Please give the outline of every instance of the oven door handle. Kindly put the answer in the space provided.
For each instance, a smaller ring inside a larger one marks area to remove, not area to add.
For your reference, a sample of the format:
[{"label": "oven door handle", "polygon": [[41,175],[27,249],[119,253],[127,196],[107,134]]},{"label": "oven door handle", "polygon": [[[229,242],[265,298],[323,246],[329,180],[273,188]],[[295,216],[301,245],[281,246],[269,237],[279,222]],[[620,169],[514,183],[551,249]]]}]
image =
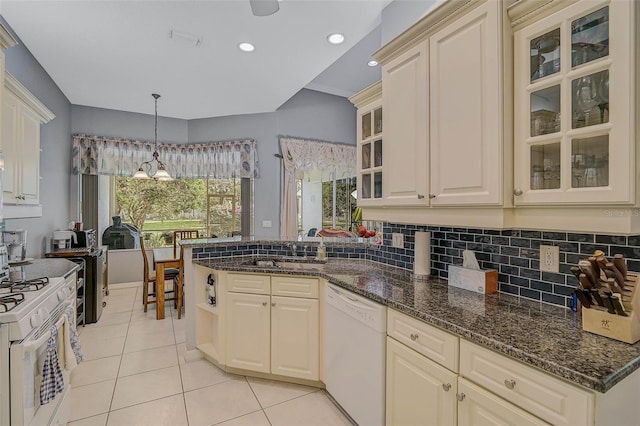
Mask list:
[{"label": "oven door handle", "polygon": [[[44,334],[34,341],[26,342],[22,345],[23,347],[23,353],[27,353],[32,352],[39,348],[45,343],[46,343],[51,336],[51,332],[50,328]],[[67,319],[67,316],[63,313],[55,324],[56,329],[59,331],[64,323]]]}]

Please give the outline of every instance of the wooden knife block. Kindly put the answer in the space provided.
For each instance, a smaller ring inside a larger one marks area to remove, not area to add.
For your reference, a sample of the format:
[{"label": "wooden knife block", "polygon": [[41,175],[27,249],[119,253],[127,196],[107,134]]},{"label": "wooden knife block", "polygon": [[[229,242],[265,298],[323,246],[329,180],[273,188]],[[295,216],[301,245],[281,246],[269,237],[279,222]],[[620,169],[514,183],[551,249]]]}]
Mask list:
[{"label": "wooden knife block", "polygon": [[[638,273],[628,272],[625,287],[630,288],[630,292],[631,300],[627,302],[622,302],[628,316],[622,316],[614,314],[610,314],[606,309],[592,306],[591,308],[582,308],[582,320],[583,330],[617,340],[632,344],[640,340],[640,290],[638,290],[638,284],[640,277]],[[624,293],[629,296],[629,291]]]}]

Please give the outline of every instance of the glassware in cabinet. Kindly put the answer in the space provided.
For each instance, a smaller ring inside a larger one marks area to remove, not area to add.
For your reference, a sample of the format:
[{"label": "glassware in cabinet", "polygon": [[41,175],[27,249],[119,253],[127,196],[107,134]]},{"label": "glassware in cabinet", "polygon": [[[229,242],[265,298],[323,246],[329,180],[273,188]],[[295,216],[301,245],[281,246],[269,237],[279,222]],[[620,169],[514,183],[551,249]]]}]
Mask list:
[{"label": "glassware in cabinet", "polygon": [[[531,18],[531,23],[522,23],[514,33],[515,140],[514,189],[516,205],[607,203],[627,203],[634,200],[635,193],[628,177],[634,174],[634,163],[628,159],[635,158],[634,109],[628,105],[635,105],[634,79],[637,74],[631,50],[634,28],[637,5],[632,2],[595,1],[571,3],[550,16]],[[538,6],[535,1],[523,0],[534,10]],[[597,193],[589,190],[597,187]]]}]

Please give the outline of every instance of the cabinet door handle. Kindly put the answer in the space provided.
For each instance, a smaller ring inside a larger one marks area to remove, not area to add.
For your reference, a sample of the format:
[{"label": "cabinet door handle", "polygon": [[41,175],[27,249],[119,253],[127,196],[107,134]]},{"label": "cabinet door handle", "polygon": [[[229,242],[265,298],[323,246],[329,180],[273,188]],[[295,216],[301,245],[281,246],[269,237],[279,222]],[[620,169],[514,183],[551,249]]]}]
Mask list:
[{"label": "cabinet door handle", "polygon": [[267,306],[267,302],[262,302],[263,307],[264,306]]},{"label": "cabinet door handle", "polygon": [[429,199],[433,199],[436,198],[436,194],[430,193],[429,194]]},{"label": "cabinet door handle", "polygon": [[410,336],[410,337],[412,341],[416,341],[419,337],[420,336],[416,333],[417,334],[412,333]]},{"label": "cabinet door handle", "polygon": [[425,197],[424,195],[420,194],[418,194],[417,197],[419,199],[424,199]]},{"label": "cabinet door handle", "polygon": [[518,188],[517,187],[514,191],[514,195],[517,196],[521,196],[523,193],[522,189]]},{"label": "cabinet door handle", "polygon": [[511,390],[513,390],[516,384],[515,380],[511,379],[505,379],[504,383],[507,388]]},{"label": "cabinet door handle", "polygon": [[456,396],[458,401],[461,402],[463,401],[466,396],[464,393],[457,393]]},{"label": "cabinet door handle", "polygon": [[443,390],[445,391],[449,391],[451,387],[451,384],[449,383],[445,383],[447,384],[442,384]]},{"label": "cabinet door handle", "polygon": [[275,307],[276,305],[275,301],[274,303],[273,301],[271,304],[272,307]]}]

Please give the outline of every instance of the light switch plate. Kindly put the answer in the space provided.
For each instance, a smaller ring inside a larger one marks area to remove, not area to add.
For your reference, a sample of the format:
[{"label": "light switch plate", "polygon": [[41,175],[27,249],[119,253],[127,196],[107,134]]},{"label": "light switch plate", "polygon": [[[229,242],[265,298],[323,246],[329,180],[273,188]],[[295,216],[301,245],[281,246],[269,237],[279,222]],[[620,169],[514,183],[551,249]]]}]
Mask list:
[{"label": "light switch plate", "polygon": [[262,227],[265,228],[271,228],[272,226],[272,221],[268,220],[263,220],[262,223]]},{"label": "light switch plate", "polygon": [[540,245],[540,270],[548,272],[559,272],[559,246]]},{"label": "light switch plate", "polygon": [[393,233],[392,236],[392,247],[399,248],[404,248],[404,235],[401,233]]}]

